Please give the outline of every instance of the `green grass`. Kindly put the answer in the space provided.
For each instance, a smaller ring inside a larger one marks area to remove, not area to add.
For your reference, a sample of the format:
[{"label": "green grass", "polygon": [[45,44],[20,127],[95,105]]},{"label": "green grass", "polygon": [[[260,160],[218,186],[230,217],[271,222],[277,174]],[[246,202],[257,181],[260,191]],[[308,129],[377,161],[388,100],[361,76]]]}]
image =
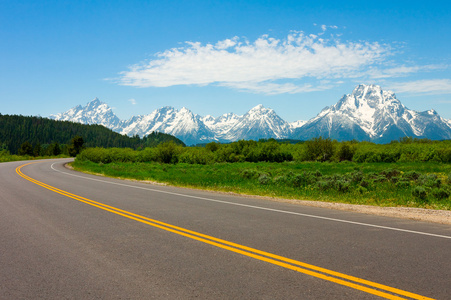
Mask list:
[{"label": "green grass", "polygon": [[76,170],[92,172],[112,177],[157,181],[176,186],[187,187],[219,191],[293,199],[314,200],[383,206],[396,206],[419,207],[451,210],[451,189],[451,165],[447,164],[430,162],[426,163],[326,163],[312,162],[296,163],[292,162],[278,163],[219,163],[207,165],[183,164],[135,163],[129,162],[104,164],[87,161],[81,161],[77,159],[72,165]]},{"label": "green grass", "polygon": [[26,156],[17,155],[5,154],[1,154],[1,151],[0,154],[0,163],[5,162],[17,161],[32,160],[44,159],[57,158],[65,158],[69,157],[67,155],[49,156],[37,156],[39,157],[24,155]]}]

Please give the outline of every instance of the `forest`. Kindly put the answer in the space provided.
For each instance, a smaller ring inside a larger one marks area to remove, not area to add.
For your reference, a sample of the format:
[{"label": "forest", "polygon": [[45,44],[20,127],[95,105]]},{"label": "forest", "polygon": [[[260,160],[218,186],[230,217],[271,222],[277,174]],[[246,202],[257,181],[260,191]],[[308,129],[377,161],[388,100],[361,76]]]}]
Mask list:
[{"label": "forest", "polygon": [[[173,136],[162,133],[154,133],[142,138],[138,136],[129,137],[115,132],[100,125],[88,125],[65,121],[57,121],[40,117],[32,117],[16,115],[4,115],[0,114],[0,151],[4,151],[4,153],[28,155],[33,156],[58,155],[62,153],[68,154],[67,146],[74,137],[78,136],[83,138],[84,143],[84,147],[126,147],[134,149],[138,149],[148,147],[153,147],[163,142],[172,141],[178,145],[184,146],[183,142]],[[19,152],[21,148],[26,151]]]}]

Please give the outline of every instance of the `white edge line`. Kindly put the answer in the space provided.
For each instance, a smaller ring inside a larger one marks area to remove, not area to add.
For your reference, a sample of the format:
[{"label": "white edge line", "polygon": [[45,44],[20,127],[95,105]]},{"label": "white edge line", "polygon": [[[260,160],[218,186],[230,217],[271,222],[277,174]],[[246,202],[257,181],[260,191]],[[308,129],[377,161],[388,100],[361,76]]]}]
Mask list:
[{"label": "white edge line", "polygon": [[58,163],[56,162],[51,165],[51,169],[57,172],[68,175],[81,178],[88,180],[97,181],[110,184],[132,188],[173,195],[182,197],[191,198],[207,201],[238,206],[257,209],[276,212],[281,213],[301,216],[306,217],[338,222],[371,227],[382,229],[404,232],[423,235],[442,238],[451,239],[451,236],[442,235],[409,230],[391,227],[358,222],[332,218],[300,213],[269,208],[262,207],[238,203],[195,196],[165,191],[149,188],[142,187],[107,181],[99,179],[82,176],[61,171],[54,168],[54,164]]}]

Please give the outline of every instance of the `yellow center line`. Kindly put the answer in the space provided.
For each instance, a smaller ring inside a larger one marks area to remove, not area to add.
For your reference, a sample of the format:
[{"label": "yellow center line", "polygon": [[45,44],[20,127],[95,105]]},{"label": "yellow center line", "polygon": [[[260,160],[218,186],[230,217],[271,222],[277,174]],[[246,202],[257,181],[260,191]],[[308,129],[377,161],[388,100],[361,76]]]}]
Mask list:
[{"label": "yellow center line", "polygon": [[406,299],[399,296],[415,299],[433,299],[416,294],[363,279],[330,270],[305,263],[267,252],[231,242],[186,229],[136,214],[86,198],[76,195],[41,182],[22,173],[21,168],[33,163],[27,163],[16,168],[17,174],[29,181],[54,192],[104,210],[142,223],[205,243],[230,251],[279,266],[305,274],[342,285],[385,298],[390,299]]}]

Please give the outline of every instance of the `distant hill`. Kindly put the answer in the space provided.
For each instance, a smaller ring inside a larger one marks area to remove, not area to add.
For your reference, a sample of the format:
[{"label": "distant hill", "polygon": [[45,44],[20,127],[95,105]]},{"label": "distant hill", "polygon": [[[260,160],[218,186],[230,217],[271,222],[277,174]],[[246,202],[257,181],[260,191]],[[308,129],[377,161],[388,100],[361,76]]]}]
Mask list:
[{"label": "distant hill", "polygon": [[34,145],[38,144],[43,145],[54,143],[58,143],[62,145],[69,143],[72,138],[78,135],[82,137],[85,142],[85,147],[129,147],[135,149],[141,147],[153,147],[163,142],[172,141],[181,145],[185,145],[182,141],[168,134],[154,132],[143,138],[136,135],[131,137],[117,133],[101,125],[88,125],[67,121],[58,121],[40,117],[34,117],[15,115],[4,115],[0,114],[0,148],[5,148],[13,154],[18,153],[18,150],[23,143],[27,141]]}]

